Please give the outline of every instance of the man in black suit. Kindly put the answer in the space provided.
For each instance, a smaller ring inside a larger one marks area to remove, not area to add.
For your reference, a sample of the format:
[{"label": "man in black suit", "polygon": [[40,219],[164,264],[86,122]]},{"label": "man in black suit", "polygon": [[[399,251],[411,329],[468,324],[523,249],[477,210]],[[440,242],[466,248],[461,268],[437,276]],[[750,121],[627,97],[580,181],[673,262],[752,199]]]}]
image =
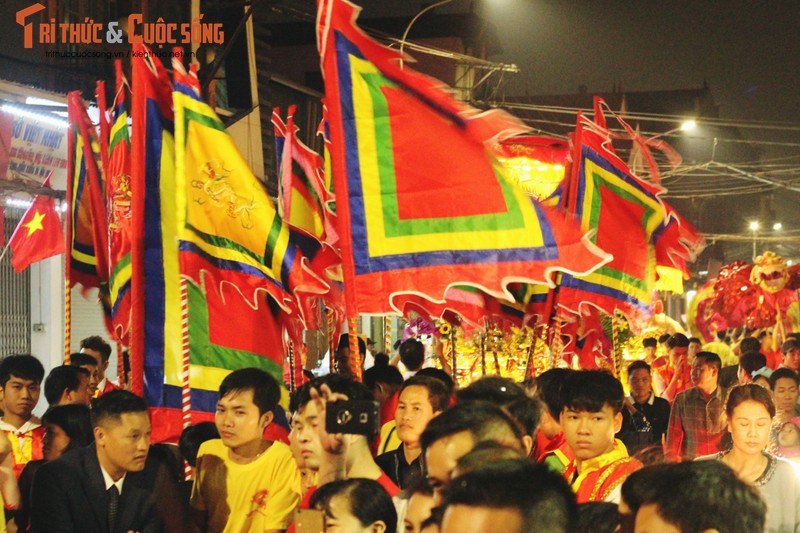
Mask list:
[{"label": "man in black suit", "polygon": [[93,401],[92,420],[95,443],[85,448],[78,448],[41,467],[34,480],[31,519],[32,532],[37,533],[75,532],[88,533],[146,533],[162,531],[164,526],[158,509],[165,503],[158,500],[163,496],[162,469],[160,464],[148,459],[151,426],[144,400],[129,391],[115,390]]}]

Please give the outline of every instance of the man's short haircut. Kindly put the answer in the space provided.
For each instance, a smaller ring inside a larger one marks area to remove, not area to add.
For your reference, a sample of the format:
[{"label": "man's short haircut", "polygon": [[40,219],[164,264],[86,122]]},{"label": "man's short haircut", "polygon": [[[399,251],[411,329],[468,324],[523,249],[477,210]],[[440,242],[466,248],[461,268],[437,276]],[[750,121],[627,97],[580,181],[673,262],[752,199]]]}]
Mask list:
[{"label": "man's short haircut", "polygon": [[394,366],[388,365],[379,365],[377,364],[368,369],[364,370],[362,377],[362,382],[370,391],[374,391],[375,387],[379,383],[390,385],[395,390],[403,384],[403,377],[401,372]]},{"label": "man's short haircut", "polygon": [[578,508],[574,533],[613,533],[618,530],[620,519],[617,504],[603,501],[590,501],[578,505]]},{"label": "man's short haircut", "polygon": [[702,341],[697,337],[691,337],[688,339],[690,344],[694,343],[697,344],[702,344]]},{"label": "man's short haircut", "polygon": [[84,353],[79,353],[78,352],[70,354],[70,365],[78,367],[87,366],[98,366],[98,362],[96,358],[90,354]]},{"label": "man's short haircut", "polygon": [[403,383],[400,389],[400,396],[407,387],[416,386],[424,387],[427,391],[430,404],[434,412],[444,411],[449,405],[450,401],[450,395],[445,385],[438,379],[427,376],[414,375]]},{"label": "man's short haircut", "polygon": [[491,462],[451,481],[444,493],[445,514],[448,507],[456,505],[505,509],[516,509],[520,513],[522,520],[521,532],[540,531],[551,533],[567,533],[573,531],[573,522],[577,512],[577,507],[574,494],[563,477],[551,471],[543,464],[536,464],[524,459]]},{"label": "man's short haircut", "polygon": [[739,365],[748,375],[752,375],[753,372],[766,366],[767,363],[766,358],[763,354],[757,351],[752,351],[746,352],[739,358]]},{"label": "man's short haircut", "polygon": [[545,409],[544,403],[537,399],[524,396],[516,399],[504,407],[509,414],[519,423],[525,435],[535,437],[535,434],[541,422],[542,414]]},{"label": "man's short haircut", "polygon": [[183,457],[193,468],[196,464],[197,454],[202,443],[212,439],[219,438],[219,434],[214,422],[207,421],[191,425],[185,428],[180,435],[178,446]]},{"label": "man's short haircut", "polygon": [[600,370],[582,370],[571,373],[565,380],[563,394],[564,408],[575,411],[600,412],[606,404],[613,409],[614,414],[621,412],[624,402],[624,390],[621,383],[608,372]]},{"label": "man's short haircut", "polygon": [[648,479],[656,486],[639,505],[654,504],[660,517],[667,522],[679,528],[682,533],[699,533],[710,528],[727,533],[748,533],[764,531],[766,512],[766,505],[755,488],[740,480],[730,468],[719,460],[704,460],[665,465],[659,469],[659,476]]},{"label": "man's short haircut", "polygon": [[123,389],[119,389],[108,392],[97,398],[92,400],[91,417],[92,427],[96,427],[101,425],[110,420],[115,422],[119,422],[123,414],[132,413],[146,413],[147,407],[144,399],[129,391]]},{"label": "man's short haircut", "polygon": [[310,389],[315,388],[318,392],[324,383],[334,392],[345,394],[349,400],[372,400],[372,392],[363,384],[337,374],[329,374],[314,379],[300,387],[291,397],[289,406],[290,412],[295,413],[304,408],[311,399]]},{"label": "man's short haircut", "polygon": [[727,335],[727,330],[721,330],[716,332],[716,336],[718,340],[722,342],[726,342],[728,336]]},{"label": "man's short haircut", "polygon": [[672,334],[667,333],[660,335],[658,338],[658,343],[663,345],[664,344],[670,339],[671,335]]},{"label": "man's short haircut", "polygon": [[651,367],[646,361],[642,360],[637,360],[629,364],[627,368],[627,373],[629,381],[634,371],[641,369],[646,370],[650,375],[651,371]]},{"label": "man's short haircut", "polygon": [[696,359],[701,359],[708,365],[715,367],[718,373],[721,368],[722,364],[719,355],[715,353],[706,351],[699,351],[695,356]]},{"label": "man's short haircut", "polygon": [[739,345],[740,349],[740,353],[744,354],[750,352],[759,352],[761,348],[761,343],[759,339],[752,337],[747,337],[742,340]]},{"label": "man's short haircut", "polygon": [[435,367],[421,368],[414,376],[428,376],[441,381],[447,389],[449,396],[452,396],[455,388],[455,384],[452,377],[443,370]]},{"label": "man's short haircut", "polygon": [[473,382],[465,388],[461,389],[456,392],[456,398],[457,402],[473,401],[486,401],[500,406],[504,406],[515,400],[526,396],[525,390],[518,384],[509,378],[492,375],[487,375]]},{"label": "man's short haircut", "polygon": [[667,342],[667,346],[669,349],[689,347],[689,340],[684,334],[676,333],[669,337]]},{"label": "man's short haircut", "polygon": [[0,360],[0,387],[4,388],[11,377],[15,377],[20,379],[33,381],[35,383],[41,383],[45,373],[44,368],[40,361],[34,356],[27,354],[17,354],[13,355],[9,355]]},{"label": "man's short haircut", "polygon": [[788,368],[779,368],[774,370],[769,378],[770,385],[773,391],[774,391],[778,379],[787,378],[792,379],[796,385],[800,386],[800,375]]},{"label": "man's short haircut", "polygon": [[486,441],[495,441],[503,443],[510,439],[515,441],[521,446],[522,431],[518,423],[507,413],[495,405],[485,402],[468,402],[450,407],[429,422],[420,439],[423,449],[427,449],[431,444],[443,438],[465,431],[469,432],[473,437],[476,443]]},{"label": "man's short haircut", "polygon": [[775,415],[776,409],[771,392],[759,385],[750,383],[752,384],[739,385],[732,388],[729,392],[726,402],[725,409],[729,420],[732,418],[733,412],[737,406],[746,401],[752,401],[762,404],[772,419]]},{"label": "man's short haircut", "polygon": [[44,395],[49,405],[56,405],[61,398],[64,391],[77,391],[81,384],[81,376],[89,377],[90,375],[86,369],[70,365],[62,365],[53,368],[48,375],[44,382]]},{"label": "man's short haircut", "polygon": [[397,351],[403,342],[402,339],[397,339],[393,344],[393,351]]},{"label": "man's short haircut", "polygon": [[513,460],[526,459],[522,451],[518,449],[513,448],[491,441],[485,441],[477,444],[470,452],[458,459],[456,469],[459,477],[473,471],[488,463],[506,460]]},{"label": "man's short haircut", "polygon": [[658,342],[656,338],[652,337],[647,337],[642,340],[642,344],[644,348],[650,348],[648,347],[656,348],[658,344]]},{"label": "man's short haircut", "polygon": [[415,339],[408,339],[402,343],[399,350],[400,360],[407,369],[411,371],[419,370],[424,362],[425,354],[424,345],[419,341]]},{"label": "man's short haircut", "polygon": [[[345,333],[340,336],[336,351],[338,352],[344,349],[350,349],[350,343],[349,334]],[[364,341],[361,337],[357,337],[357,341],[359,349],[359,353],[363,357],[366,352],[366,345]]]},{"label": "man's short haircut", "polygon": [[275,379],[263,370],[256,368],[244,368],[233,371],[224,378],[219,389],[219,398],[222,399],[231,393],[235,394],[250,390],[253,394],[253,403],[259,408],[259,415],[276,410],[280,397],[280,388]]},{"label": "man's short haircut", "polygon": [[90,336],[80,341],[80,349],[89,349],[99,353],[104,363],[108,361],[111,355],[112,347],[104,339],[98,336]]},{"label": "man's short haircut", "polygon": [[563,398],[563,387],[566,377],[575,371],[563,368],[554,368],[544,372],[536,378],[537,392],[537,397],[544,402],[551,417],[558,420],[564,405]]},{"label": "man's short haircut", "polygon": [[800,340],[794,338],[790,338],[784,342],[781,346],[781,352],[785,355],[791,351],[800,348]]}]

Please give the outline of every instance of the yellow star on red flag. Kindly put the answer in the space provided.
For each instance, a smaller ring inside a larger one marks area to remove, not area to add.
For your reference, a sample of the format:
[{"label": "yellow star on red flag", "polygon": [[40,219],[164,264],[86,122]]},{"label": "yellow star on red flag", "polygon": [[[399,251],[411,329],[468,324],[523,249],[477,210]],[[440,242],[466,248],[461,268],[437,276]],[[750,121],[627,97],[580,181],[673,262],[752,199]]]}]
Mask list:
[{"label": "yellow star on red flag", "polygon": [[44,230],[42,222],[46,215],[46,213],[41,213],[37,210],[34,214],[33,219],[24,225],[28,230],[27,237],[29,237],[34,233],[39,230]]}]

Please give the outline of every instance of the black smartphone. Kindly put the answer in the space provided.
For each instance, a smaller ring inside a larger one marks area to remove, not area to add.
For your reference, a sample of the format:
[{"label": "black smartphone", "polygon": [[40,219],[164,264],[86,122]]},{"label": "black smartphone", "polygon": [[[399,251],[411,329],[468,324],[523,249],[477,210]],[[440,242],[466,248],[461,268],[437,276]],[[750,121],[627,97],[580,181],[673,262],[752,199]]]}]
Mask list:
[{"label": "black smartphone", "polygon": [[326,423],[325,428],[328,433],[359,434],[370,437],[376,435],[380,430],[379,402],[367,400],[353,400],[351,401],[343,401],[327,402],[326,407]]}]

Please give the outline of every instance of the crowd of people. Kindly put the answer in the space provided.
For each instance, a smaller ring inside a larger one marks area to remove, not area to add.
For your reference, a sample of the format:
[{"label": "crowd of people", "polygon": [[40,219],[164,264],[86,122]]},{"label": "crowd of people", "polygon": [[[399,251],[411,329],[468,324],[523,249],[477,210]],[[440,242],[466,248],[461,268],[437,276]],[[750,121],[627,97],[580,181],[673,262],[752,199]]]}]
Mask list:
[{"label": "crowd of people", "polygon": [[[1,428],[8,438],[0,440],[0,488],[9,530],[41,532],[146,532],[165,531],[342,533],[579,532],[800,532],[800,411],[798,407],[800,339],[789,337],[771,368],[758,338],[745,338],[733,348],[723,341],[706,346],[679,333],[663,338],[660,358],[657,339],[645,339],[645,359],[633,361],[621,379],[604,370],[551,369],[520,384],[501,376],[486,376],[458,389],[447,370],[423,367],[426,346],[412,338],[399,345],[398,358],[404,373],[385,354],[374,354],[374,365],[355,380],[346,337],[333,357],[333,373],[308,380],[291,395],[287,413],[281,406],[281,385],[266,372],[252,367],[235,370],[222,379],[214,421],[186,427],[177,445],[150,442],[151,422],[144,399],[111,383],[105,376],[111,348],[97,336],[83,340],[82,351],[44,377],[42,364],[31,355],[10,355],[0,360]],[[290,420],[286,439],[266,440],[264,434],[283,419]],[[49,407],[41,421],[33,416],[42,384]]]}]

